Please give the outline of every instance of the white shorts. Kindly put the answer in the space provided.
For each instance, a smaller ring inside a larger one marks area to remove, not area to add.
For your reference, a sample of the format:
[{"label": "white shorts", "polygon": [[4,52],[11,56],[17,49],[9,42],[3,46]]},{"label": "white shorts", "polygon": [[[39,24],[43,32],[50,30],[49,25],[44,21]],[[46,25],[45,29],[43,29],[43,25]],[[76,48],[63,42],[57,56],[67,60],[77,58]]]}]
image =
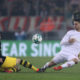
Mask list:
[{"label": "white shorts", "polygon": [[78,59],[78,57],[74,55],[70,54],[68,54],[60,52],[61,53],[59,53],[51,60],[54,61],[57,65],[58,63],[62,63],[68,61],[69,61],[75,58]]}]

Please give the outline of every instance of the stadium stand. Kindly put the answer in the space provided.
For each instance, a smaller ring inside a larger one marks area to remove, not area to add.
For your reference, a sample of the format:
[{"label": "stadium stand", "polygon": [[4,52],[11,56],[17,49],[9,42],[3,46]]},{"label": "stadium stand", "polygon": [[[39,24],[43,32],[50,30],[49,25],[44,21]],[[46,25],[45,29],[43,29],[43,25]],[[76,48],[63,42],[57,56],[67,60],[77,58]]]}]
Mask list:
[{"label": "stadium stand", "polygon": [[[80,1],[79,0],[76,1],[76,0],[67,0],[65,1],[65,0],[0,0],[0,31],[5,36],[5,35],[8,35],[6,39],[12,39],[13,40],[14,39],[14,36],[10,36],[10,34],[9,33],[11,33],[11,35],[13,35],[18,26],[20,26],[22,30],[25,30],[27,32],[27,34],[29,34],[29,40],[31,35],[32,36],[33,33],[36,32],[36,29],[37,31],[40,31],[40,28],[39,27],[40,27],[40,25],[43,20],[45,17],[52,17],[53,20],[54,20],[55,29],[54,28],[49,33],[47,33],[47,37],[50,37],[49,39],[61,39],[62,36],[64,35],[59,32],[62,32],[65,33],[68,29],[72,29],[73,26],[72,24],[71,18],[73,11],[76,11],[80,9],[79,3],[80,3]],[[56,34],[56,35],[54,35],[54,36],[50,34]],[[57,34],[59,37],[56,37]],[[51,36],[53,36],[53,38],[51,38]],[[44,33],[45,35],[46,33]],[[10,38],[7,38],[10,37]],[[7,33],[5,34],[5,33]],[[38,30],[37,29],[38,29]]]}]

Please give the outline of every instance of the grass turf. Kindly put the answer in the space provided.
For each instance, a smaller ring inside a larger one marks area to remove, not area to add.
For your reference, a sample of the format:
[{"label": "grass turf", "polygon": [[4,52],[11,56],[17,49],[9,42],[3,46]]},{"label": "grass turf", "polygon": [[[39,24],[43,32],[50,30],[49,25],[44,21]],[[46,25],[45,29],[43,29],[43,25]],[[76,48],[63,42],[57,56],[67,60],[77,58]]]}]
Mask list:
[{"label": "grass turf", "polygon": [[[78,64],[77,64],[74,66],[73,67],[64,69],[59,71],[55,71],[51,68],[47,69],[44,73],[37,73],[33,71],[30,69],[21,67],[22,70],[20,72],[16,73],[0,73],[0,80],[53,80],[51,79],[56,80],[80,80],[80,63]],[[26,57],[25,59],[29,61],[33,64],[38,67],[42,67],[44,64],[50,60],[51,60],[51,57],[35,57],[37,58],[33,57],[34,58],[30,57]]]}]

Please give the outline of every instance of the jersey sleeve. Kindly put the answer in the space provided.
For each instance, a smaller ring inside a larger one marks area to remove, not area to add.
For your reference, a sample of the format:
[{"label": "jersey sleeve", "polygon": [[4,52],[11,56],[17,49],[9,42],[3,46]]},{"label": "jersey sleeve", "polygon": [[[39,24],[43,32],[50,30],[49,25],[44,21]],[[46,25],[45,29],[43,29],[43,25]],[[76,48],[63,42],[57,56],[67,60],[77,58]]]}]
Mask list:
[{"label": "jersey sleeve", "polygon": [[66,45],[71,44],[69,42],[70,36],[70,32],[67,32],[63,38],[62,39],[60,43],[60,45]]}]

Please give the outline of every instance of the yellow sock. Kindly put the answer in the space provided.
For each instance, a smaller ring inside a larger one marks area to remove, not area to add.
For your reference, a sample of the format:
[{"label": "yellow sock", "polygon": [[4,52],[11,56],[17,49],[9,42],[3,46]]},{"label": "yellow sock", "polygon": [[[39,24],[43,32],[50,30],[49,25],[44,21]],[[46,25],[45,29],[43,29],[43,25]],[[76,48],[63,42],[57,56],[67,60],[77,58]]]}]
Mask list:
[{"label": "yellow sock", "polygon": [[35,72],[36,71],[39,69],[37,68],[32,65],[31,69],[32,68]]},{"label": "yellow sock", "polygon": [[21,60],[20,64],[24,66],[25,67],[27,67],[35,71],[37,71],[39,69],[37,68],[31,64],[31,63],[27,61]]}]

